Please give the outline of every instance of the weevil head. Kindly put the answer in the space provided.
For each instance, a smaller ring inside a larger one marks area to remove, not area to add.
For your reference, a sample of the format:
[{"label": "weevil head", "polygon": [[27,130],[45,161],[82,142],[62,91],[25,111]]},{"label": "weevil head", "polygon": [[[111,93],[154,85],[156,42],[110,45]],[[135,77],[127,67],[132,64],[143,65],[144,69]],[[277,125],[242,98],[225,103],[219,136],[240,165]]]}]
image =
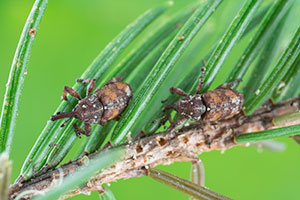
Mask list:
[{"label": "weevil head", "polygon": [[201,96],[202,95],[196,94],[192,95],[189,95],[183,98],[176,102],[175,106],[175,110],[180,114],[185,117],[192,120],[200,120],[202,115],[206,112],[206,107],[203,102]]},{"label": "weevil head", "polygon": [[64,118],[70,118],[61,125],[63,126],[65,125],[67,121],[68,121],[74,117],[79,120],[88,123],[96,123],[100,121],[103,113],[103,106],[101,102],[99,100],[96,95],[91,95],[79,101],[78,103],[73,110],[69,112],[59,113],[51,117],[52,122],[53,121]]}]

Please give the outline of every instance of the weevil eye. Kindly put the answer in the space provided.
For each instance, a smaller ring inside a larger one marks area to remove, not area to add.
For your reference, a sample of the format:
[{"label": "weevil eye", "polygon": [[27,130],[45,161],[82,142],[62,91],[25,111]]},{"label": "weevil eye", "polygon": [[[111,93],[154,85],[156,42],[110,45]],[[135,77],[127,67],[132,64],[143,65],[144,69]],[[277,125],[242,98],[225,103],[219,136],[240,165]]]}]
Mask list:
[{"label": "weevil eye", "polygon": [[202,105],[202,112],[204,113],[206,110],[206,106],[204,105]]}]

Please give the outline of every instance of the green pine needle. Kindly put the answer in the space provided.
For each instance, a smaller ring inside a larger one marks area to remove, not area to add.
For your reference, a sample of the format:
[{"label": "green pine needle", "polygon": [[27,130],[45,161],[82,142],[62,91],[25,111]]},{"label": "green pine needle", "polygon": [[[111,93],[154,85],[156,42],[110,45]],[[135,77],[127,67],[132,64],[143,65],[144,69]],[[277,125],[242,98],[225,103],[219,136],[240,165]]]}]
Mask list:
[{"label": "green pine needle", "polygon": [[199,30],[215,10],[221,2],[221,0],[217,0],[215,1],[208,1],[206,5],[202,8],[197,9],[187,22],[183,26],[162,55],[149,74],[145,79],[145,80],[137,90],[136,92],[137,94],[122,116],[121,120],[117,125],[112,136],[111,141],[114,144],[119,144],[125,142],[129,133],[133,137],[135,137],[139,130],[143,127],[144,117],[146,114],[150,104],[151,98],[154,96],[164,80],[165,80],[168,74],[172,69],[173,71],[176,62]]},{"label": "green pine needle", "polygon": [[9,77],[6,86],[6,90],[4,98],[2,110],[0,120],[0,153],[5,151],[10,152],[12,140],[14,133],[20,98],[24,83],[27,72],[27,66],[32,48],[40,23],[45,11],[48,1],[49,0],[36,0],[30,13],[27,19],[20,38],[14,57],[11,68]]}]

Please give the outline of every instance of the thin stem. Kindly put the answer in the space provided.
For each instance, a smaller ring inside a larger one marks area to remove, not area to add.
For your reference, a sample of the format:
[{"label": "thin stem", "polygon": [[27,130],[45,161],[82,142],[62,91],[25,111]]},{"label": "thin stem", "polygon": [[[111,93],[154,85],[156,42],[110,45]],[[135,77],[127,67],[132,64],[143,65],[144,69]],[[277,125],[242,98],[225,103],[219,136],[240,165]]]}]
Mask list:
[{"label": "thin stem", "polygon": [[0,154],[0,164],[1,162],[0,169],[0,198],[1,200],[5,200],[8,199],[8,191],[10,183],[11,171],[11,164],[12,164],[10,160],[9,159],[8,154],[5,152]]},{"label": "thin stem", "polygon": [[[274,30],[279,24],[283,24],[287,12],[291,5],[287,0],[281,0],[276,3],[269,11],[264,18],[257,31],[245,49],[237,63],[227,78],[226,82],[230,82],[234,81],[238,79],[242,80],[243,77],[248,69],[259,53],[262,48],[265,44],[265,41],[272,37]],[[283,27],[281,26],[278,28],[280,29]]]},{"label": "thin stem", "polygon": [[196,184],[200,186],[205,186],[205,174],[203,162],[200,160],[194,163],[192,163],[191,172],[191,181]]},{"label": "thin stem", "polygon": [[197,199],[210,200],[228,200],[229,198],[217,193],[210,190],[204,187],[198,185],[190,181],[181,178],[163,171],[154,168],[150,168],[148,171],[148,176],[166,185],[195,198]]},{"label": "thin stem", "polygon": [[206,70],[204,80],[203,78],[204,83],[202,91],[207,91],[220,69],[226,58],[227,58],[234,46],[239,40],[254,15],[254,13],[257,9],[261,2],[260,0],[247,0],[244,4],[229,27],[226,32],[220,40],[218,45],[213,52],[207,62],[206,66]]},{"label": "thin stem", "polygon": [[[108,150],[103,152],[90,160],[88,160],[88,164],[81,167],[75,172],[66,177],[67,178],[59,177],[62,179],[60,184],[56,184],[53,188],[48,191],[43,195],[39,196],[34,199],[39,200],[47,200],[58,199],[61,195],[65,194],[69,191],[83,184],[89,180],[89,178],[97,172],[105,168],[114,163],[118,159],[123,156],[125,152],[123,147],[118,147],[120,148],[110,149]],[[63,172],[61,174],[63,177]]]},{"label": "thin stem", "polygon": [[10,152],[12,140],[15,128],[18,109],[21,93],[27,71],[27,66],[31,51],[33,43],[36,37],[36,34],[47,5],[48,0],[36,0],[24,26],[15,54],[12,64],[9,77],[6,86],[6,90],[4,98],[2,110],[0,120],[0,152],[6,151]]},{"label": "thin stem", "polygon": [[235,141],[237,144],[241,144],[251,142],[266,140],[273,139],[281,137],[285,137],[297,135],[300,133],[300,124],[295,125],[281,128],[267,130],[256,132],[255,132],[244,134],[241,135],[236,138]]},{"label": "thin stem", "polygon": [[271,96],[272,92],[278,85],[287,72],[290,70],[293,65],[294,62],[300,54],[300,26],[299,26],[293,37],[293,38],[289,44],[289,45],[282,54],[273,69],[264,80],[264,81],[256,91],[256,92],[251,95],[244,105],[245,107],[244,112],[249,115],[250,114],[254,112],[260,106]]}]

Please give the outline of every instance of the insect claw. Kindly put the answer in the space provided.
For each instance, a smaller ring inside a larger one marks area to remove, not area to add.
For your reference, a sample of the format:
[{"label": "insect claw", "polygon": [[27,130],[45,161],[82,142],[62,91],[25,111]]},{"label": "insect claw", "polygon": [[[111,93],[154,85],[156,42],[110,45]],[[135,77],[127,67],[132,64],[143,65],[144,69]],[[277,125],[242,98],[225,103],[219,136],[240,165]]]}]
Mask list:
[{"label": "insect claw", "polygon": [[168,101],[168,97],[167,99],[161,101],[161,103],[164,103]]},{"label": "insect claw", "polygon": [[109,148],[113,147],[113,144],[109,141],[104,145],[103,149]]},{"label": "insect claw", "polygon": [[83,81],[83,79],[79,78],[75,80],[77,81],[75,82],[79,82],[82,83]]},{"label": "insect claw", "polygon": [[62,95],[60,99],[62,100],[60,101],[65,101],[63,100],[68,101],[67,97],[64,98]]},{"label": "insect claw", "polygon": [[80,138],[81,138],[81,133],[76,131],[76,136]]}]

